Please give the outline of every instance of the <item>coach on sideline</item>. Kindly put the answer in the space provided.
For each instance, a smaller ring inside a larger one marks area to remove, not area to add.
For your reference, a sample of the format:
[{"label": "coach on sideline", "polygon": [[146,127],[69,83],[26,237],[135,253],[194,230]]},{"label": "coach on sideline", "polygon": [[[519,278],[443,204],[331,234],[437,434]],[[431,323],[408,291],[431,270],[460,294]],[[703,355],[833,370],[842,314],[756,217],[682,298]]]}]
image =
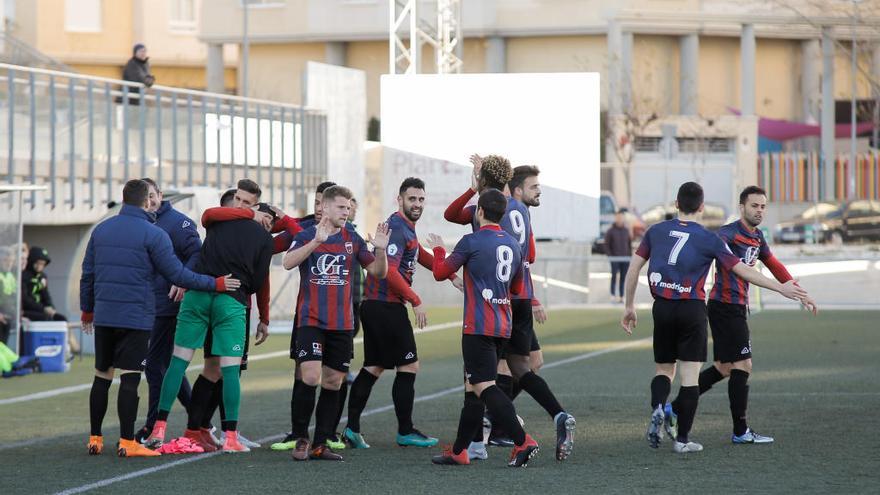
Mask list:
[{"label": "coach on sideline", "polygon": [[137,390],[147,353],[150,334],[154,324],[156,309],[153,282],[157,272],[175,286],[191,289],[222,292],[236,290],[241,282],[229,276],[217,277],[197,274],[184,267],[175,255],[169,236],[155,224],[155,213],[149,212],[149,188],[146,182],[137,179],[126,182],[123,191],[123,204],[119,214],[103,221],[92,231],[82,265],[80,285],[80,301],[83,331],[88,334],[95,332],[95,377],[89,397],[91,430],[88,447],[89,455],[100,455],[103,450],[102,423],[108,406],[108,393],[115,370],[119,370],[121,384],[118,393],[117,408],[120,424],[120,440],[117,454],[121,457],[152,456],[157,454],[134,441],[134,428],[139,400]]}]

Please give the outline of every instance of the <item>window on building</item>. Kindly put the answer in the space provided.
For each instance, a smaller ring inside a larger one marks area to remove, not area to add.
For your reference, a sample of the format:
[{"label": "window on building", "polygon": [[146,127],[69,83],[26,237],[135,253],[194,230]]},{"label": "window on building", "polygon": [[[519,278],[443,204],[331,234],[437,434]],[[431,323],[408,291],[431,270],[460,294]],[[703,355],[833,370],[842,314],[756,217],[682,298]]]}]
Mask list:
[{"label": "window on building", "polygon": [[196,0],[170,0],[169,15],[169,26],[172,31],[178,31],[193,32],[197,30],[196,13]]},{"label": "window on building", "polygon": [[102,29],[102,0],[65,0],[65,30],[71,32],[100,32]]}]

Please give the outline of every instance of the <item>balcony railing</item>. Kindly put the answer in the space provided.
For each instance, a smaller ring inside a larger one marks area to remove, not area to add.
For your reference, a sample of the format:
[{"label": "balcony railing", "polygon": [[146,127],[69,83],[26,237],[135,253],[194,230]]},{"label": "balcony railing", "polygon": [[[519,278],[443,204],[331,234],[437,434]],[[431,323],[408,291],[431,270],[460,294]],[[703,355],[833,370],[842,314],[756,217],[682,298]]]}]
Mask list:
[{"label": "balcony railing", "polygon": [[0,156],[6,156],[5,174],[0,167],[0,180],[48,185],[48,191],[38,197],[34,192],[25,200],[29,207],[93,209],[122,195],[120,185],[130,178],[150,176],[164,187],[206,186],[221,189],[233,186],[241,177],[249,177],[262,185],[265,199],[284,208],[305,209],[309,191],[325,178],[327,166],[327,137],[326,116],[319,110],[264,100],[154,85],[149,88],[133,82],[4,64],[0,64]]}]

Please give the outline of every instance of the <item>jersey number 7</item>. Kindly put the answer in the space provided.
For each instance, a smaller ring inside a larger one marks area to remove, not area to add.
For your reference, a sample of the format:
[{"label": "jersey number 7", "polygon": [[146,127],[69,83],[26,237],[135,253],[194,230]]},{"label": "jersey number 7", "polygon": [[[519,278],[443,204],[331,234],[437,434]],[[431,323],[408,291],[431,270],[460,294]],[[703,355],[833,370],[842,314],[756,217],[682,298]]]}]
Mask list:
[{"label": "jersey number 7", "polygon": [[681,251],[689,238],[689,233],[677,231],[669,231],[669,236],[677,238],[676,242],[671,251],[668,260],[668,265],[676,265],[678,257]]}]

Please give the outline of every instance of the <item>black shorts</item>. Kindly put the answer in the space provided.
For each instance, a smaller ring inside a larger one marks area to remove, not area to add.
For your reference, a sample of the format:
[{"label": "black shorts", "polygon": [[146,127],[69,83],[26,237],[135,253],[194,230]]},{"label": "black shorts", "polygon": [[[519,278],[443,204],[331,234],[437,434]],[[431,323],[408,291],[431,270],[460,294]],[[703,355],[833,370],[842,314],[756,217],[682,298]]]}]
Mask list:
[{"label": "black shorts", "polygon": [[[242,371],[247,370],[249,351],[250,330],[249,326],[250,324],[251,308],[247,307],[245,315],[245,347],[242,355],[241,368]],[[213,342],[212,333],[210,330],[206,333],[205,342],[203,348],[204,356],[205,358],[214,357],[218,357],[211,351]]]},{"label": "black shorts", "polygon": [[511,338],[506,342],[502,353],[503,357],[506,353],[522,356],[529,356],[530,352],[540,350],[534,327],[534,321],[530,299],[515,299],[511,301],[512,319]]},{"label": "black shorts", "polygon": [[149,345],[150,331],[146,331],[111,327],[95,326],[95,369],[104,372],[112,368],[121,370],[144,371]]},{"label": "black shorts", "polygon": [[323,365],[335,370],[346,373],[349,371],[353,344],[352,330],[325,330],[317,327],[305,326],[296,329],[296,354],[298,362],[321,361]]},{"label": "black shorts", "polygon": [[707,357],[707,313],[705,301],[699,300],[670,300],[657,297],[654,302],[652,311],[654,323],[653,340],[654,357],[656,363],[674,363],[678,360],[696,362],[705,362]]},{"label": "black shorts", "polygon": [[380,301],[368,300],[361,303],[361,316],[364,332],[364,366],[373,366],[389,369],[413,363],[418,361],[417,351],[413,328],[409,319],[406,306],[402,304]]},{"label": "black shorts", "polygon": [[472,385],[496,380],[498,362],[503,348],[507,339],[480,335],[462,334],[462,353],[464,365],[465,380]]},{"label": "black shorts", "polygon": [[747,321],[747,306],[738,304],[729,304],[714,300],[710,300],[707,305],[709,321],[713,339],[713,348],[714,360],[724,363],[732,363],[752,358],[750,332]]}]

